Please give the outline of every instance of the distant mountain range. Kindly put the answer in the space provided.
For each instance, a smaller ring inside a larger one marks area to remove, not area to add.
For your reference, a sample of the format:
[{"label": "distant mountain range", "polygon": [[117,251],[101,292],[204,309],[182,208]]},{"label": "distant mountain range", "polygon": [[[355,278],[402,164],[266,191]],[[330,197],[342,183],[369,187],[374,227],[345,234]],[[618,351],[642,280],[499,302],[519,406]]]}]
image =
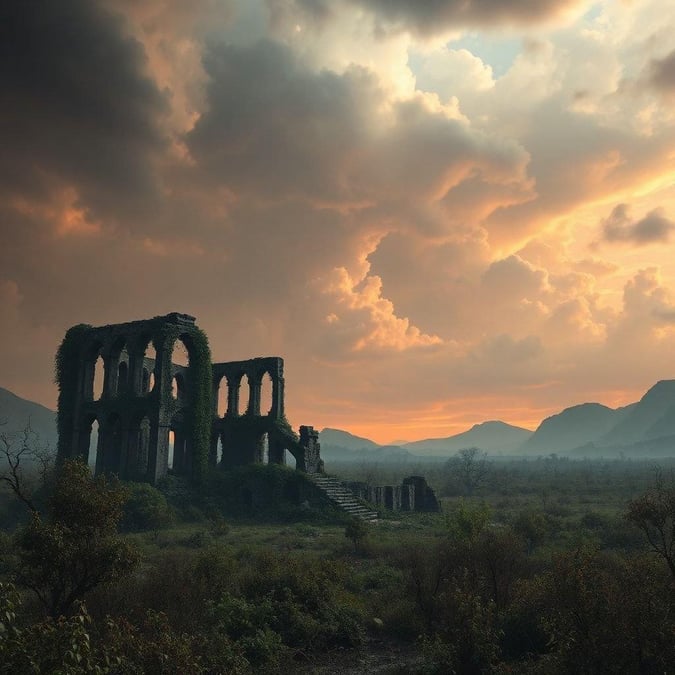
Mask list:
[{"label": "distant mountain range", "polygon": [[639,402],[614,409],[598,403],[588,403],[572,406],[543,420],[534,432],[499,421],[490,421],[475,425],[465,432],[444,438],[425,439],[394,446],[379,446],[369,439],[360,438],[339,430],[327,429],[319,433],[323,455],[344,461],[356,457],[370,460],[376,458],[391,460],[449,457],[462,448],[476,447],[490,454],[528,456],[555,454],[577,457],[625,456],[646,457],[675,456],[675,380],[661,380],[649,389]]},{"label": "distant mountain range", "polygon": [[476,424],[467,431],[445,438],[428,439],[406,443],[403,447],[407,450],[419,454],[432,454],[454,452],[467,447],[478,447],[488,452],[501,452],[507,454],[519,447],[532,436],[532,431],[500,421],[487,421],[480,424]]},{"label": "distant mountain range", "polygon": [[[535,456],[552,454],[595,457],[624,456],[644,457],[675,456],[675,380],[661,380],[649,389],[638,402],[614,409],[598,403],[588,403],[572,406],[543,420],[534,432],[496,420],[474,425],[467,431],[444,438],[431,438],[395,445],[380,445],[369,439],[331,428],[325,428],[319,434],[322,456],[329,461],[418,461],[422,459],[444,459],[467,447],[476,447],[490,454],[506,456]],[[31,428],[39,435],[41,443],[57,448],[56,414],[42,405],[23,399],[0,387],[0,420],[7,421],[0,429],[0,433],[12,433],[22,430],[30,419]]]}]

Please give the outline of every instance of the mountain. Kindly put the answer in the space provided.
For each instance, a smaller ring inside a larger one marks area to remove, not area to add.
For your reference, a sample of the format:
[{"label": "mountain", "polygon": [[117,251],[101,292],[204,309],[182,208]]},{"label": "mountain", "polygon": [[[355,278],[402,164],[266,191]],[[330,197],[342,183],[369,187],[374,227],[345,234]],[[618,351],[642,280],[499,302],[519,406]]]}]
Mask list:
[{"label": "mountain", "polygon": [[482,450],[492,453],[498,452],[509,454],[524,443],[533,434],[529,430],[499,421],[487,421],[473,426],[467,431],[444,438],[426,439],[405,444],[402,447],[415,453],[421,453],[450,454],[467,447],[477,447]]},{"label": "mountain", "polygon": [[348,432],[336,429],[329,428],[325,428],[319,432],[319,439],[322,449],[324,446],[339,447],[346,450],[352,450],[373,449],[380,446],[376,443],[369,439],[356,436]]},{"label": "mountain", "polygon": [[521,447],[522,451],[526,453],[564,453],[585,445],[594,444],[605,435],[630,412],[631,406],[617,409],[613,409],[598,403],[586,403],[566,408],[561,412],[544,419],[532,435]]},{"label": "mountain", "polygon": [[322,459],[330,461],[393,461],[400,462],[415,458],[406,450],[396,445],[381,446],[369,439],[356,436],[345,431],[325,427],[319,434]]},{"label": "mountain", "polygon": [[57,437],[56,424],[56,413],[41,405],[17,396],[8,390],[0,387],[0,420],[5,420],[6,424],[0,427],[0,432],[11,434],[23,430],[29,421],[33,432],[38,433],[41,444],[48,443],[52,448],[56,448]]},{"label": "mountain", "polygon": [[675,380],[661,380],[647,391],[637,404],[633,404],[627,414],[610,430],[599,439],[600,446],[625,446],[635,443],[641,443],[663,437],[675,435]]}]

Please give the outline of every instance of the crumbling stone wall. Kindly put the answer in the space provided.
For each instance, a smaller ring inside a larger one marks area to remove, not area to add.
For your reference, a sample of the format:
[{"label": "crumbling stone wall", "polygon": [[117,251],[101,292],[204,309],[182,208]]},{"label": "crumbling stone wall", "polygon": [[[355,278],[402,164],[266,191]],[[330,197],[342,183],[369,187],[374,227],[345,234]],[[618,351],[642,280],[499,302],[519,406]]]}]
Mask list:
[{"label": "crumbling stone wall", "polygon": [[422,476],[412,476],[404,479],[401,485],[374,486],[361,482],[350,482],[346,484],[358,497],[379,507],[394,511],[414,511],[437,512],[441,510],[440,503],[433,490]]}]

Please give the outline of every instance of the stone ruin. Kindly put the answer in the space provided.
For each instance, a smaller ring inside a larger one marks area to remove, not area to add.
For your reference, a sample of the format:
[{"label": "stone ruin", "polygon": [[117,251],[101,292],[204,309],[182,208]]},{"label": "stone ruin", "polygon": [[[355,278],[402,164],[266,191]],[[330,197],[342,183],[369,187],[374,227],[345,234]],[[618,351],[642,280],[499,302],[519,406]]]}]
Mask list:
[{"label": "stone ruin", "polygon": [[427,483],[425,478],[420,476],[412,476],[404,479],[400,485],[373,486],[362,482],[346,482],[347,487],[359,498],[380,507],[393,511],[412,511],[439,512],[442,508],[433,490]]},{"label": "stone ruin", "polygon": [[[95,473],[113,472],[123,479],[156,483],[168,474],[172,434],[173,438],[173,459],[171,468],[174,473],[195,478],[209,466],[225,469],[255,463],[285,464],[287,451],[295,460],[296,468],[309,474],[323,471],[317,432],[310,426],[302,426],[298,437],[285,419],[283,358],[269,357],[222,363],[211,363],[206,337],[196,325],[194,317],[184,314],[172,313],[150,319],[96,327],[81,325],[69,329],[57,356],[57,383],[59,387],[59,435],[58,458],[80,457],[89,462],[93,424],[98,423]],[[261,390],[264,377],[271,378],[271,408],[261,411]],[[178,342],[182,342],[188,355],[188,366],[173,363],[172,355]],[[104,369],[101,396],[94,395],[95,371],[101,360]],[[227,408],[223,415],[217,414],[220,389],[226,391]],[[240,391],[246,382],[249,396],[244,400]]]}]

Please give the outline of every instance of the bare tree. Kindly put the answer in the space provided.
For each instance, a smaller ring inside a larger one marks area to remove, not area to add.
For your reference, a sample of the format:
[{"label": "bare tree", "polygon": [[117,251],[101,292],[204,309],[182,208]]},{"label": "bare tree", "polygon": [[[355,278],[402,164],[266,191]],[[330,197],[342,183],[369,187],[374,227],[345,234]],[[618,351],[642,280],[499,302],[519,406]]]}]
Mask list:
[{"label": "bare tree", "polygon": [[[53,462],[53,454],[48,445],[41,445],[38,434],[31,429],[30,418],[24,428],[17,433],[0,432],[0,461],[6,465],[0,469],[0,481],[8,485],[17,498],[32,512],[38,512],[34,496],[38,488],[45,484],[52,468]],[[0,419],[0,428],[7,425],[7,419]]]},{"label": "bare tree", "polygon": [[459,450],[456,456],[448,461],[447,467],[455,474],[465,489],[467,496],[471,496],[474,492],[484,481],[489,469],[489,465],[487,461],[487,453],[482,451],[476,447],[472,447]]}]

